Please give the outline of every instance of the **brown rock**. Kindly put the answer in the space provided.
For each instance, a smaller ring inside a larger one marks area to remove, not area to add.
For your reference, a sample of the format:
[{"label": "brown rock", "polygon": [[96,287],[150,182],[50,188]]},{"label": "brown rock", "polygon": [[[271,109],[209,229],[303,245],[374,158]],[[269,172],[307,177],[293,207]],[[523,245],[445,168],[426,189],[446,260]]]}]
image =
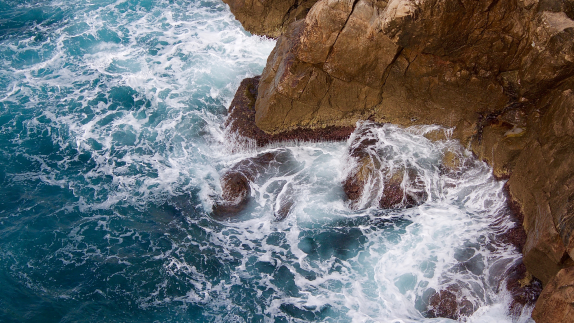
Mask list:
[{"label": "brown rock", "polygon": [[353,168],[349,171],[343,183],[343,188],[351,208],[364,208],[376,205],[381,208],[387,208],[411,207],[422,204],[427,198],[424,184],[418,177],[415,169],[408,169],[403,166],[391,167],[386,160],[386,149],[377,145],[376,135],[371,132],[375,124],[365,123],[358,129],[354,139],[350,144],[349,157],[349,162],[354,164]]},{"label": "brown rock", "polygon": [[[330,126],[348,130],[359,120],[396,123],[401,125],[432,124],[455,128],[452,136],[470,147],[479,158],[491,164],[497,177],[507,178],[512,199],[519,204],[527,237],[523,250],[527,271],[547,285],[560,270],[574,264],[574,109],[574,6],[571,0],[474,1],[470,0],[393,0],[388,2],[371,0],[318,0],[305,18],[290,24],[270,55],[256,95],[254,120],[259,129],[234,122],[237,128],[256,129],[275,136],[286,133],[296,134],[302,129],[320,130]],[[349,151],[350,158],[357,163],[343,184],[351,205],[368,204],[396,205],[399,197],[404,206],[410,195],[406,184],[415,177],[408,168],[388,169],[383,158],[366,148]],[[453,158],[446,156],[445,168],[458,166]],[[446,292],[437,299],[449,303],[450,296]],[[519,241],[521,232],[510,233]],[[378,194],[386,187],[390,192]],[[365,141],[364,146],[373,145]]]},{"label": "brown rock", "polygon": [[239,20],[245,29],[255,34],[275,38],[281,35],[289,24],[297,20],[304,19],[310,9],[317,0],[269,0],[265,1],[255,0],[223,0],[223,2],[229,5],[232,12],[238,21]]},{"label": "brown rock", "polygon": [[531,273],[545,284],[561,269],[572,264],[572,237],[573,228],[571,210],[573,201],[569,197],[574,195],[573,177],[574,161],[574,136],[574,124],[571,120],[574,109],[574,98],[570,89],[574,83],[567,82],[544,97],[537,106],[537,113],[532,113],[528,127],[534,130],[535,135],[531,135],[528,143],[516,159],[509,182],[511,195],[521,206],[524,217],[524,227],[528,236],[524,249],[524,262]]},{"label": "brown rock", "polygon": [[561,270],[550,280],[537,301],[532,316],[537,323],[561,323],[574,322],[574,267],[570,267]]},{"label": "brown rock", "polygon": [[215,204],[213,210],[214,217],[222,219],[229,217],[238,213],[247,205],[251,191],[249,181],[245,175],[238,171],[228,171],[221,177],[222,195],[222,199]]},{"label": "brown rock", "polygon": [[281,221],[285,219],[290,213],[292,208],[295,203],[295,193],[292,184],[286,184],[278,195],[276,201],[274,209],[274,215],[276,221]]},{"label": "brown rock", "polygon": [[258,91],[259,77],[244,79],[241,83],[229,108],[229,114],[225,122],[226,136],[228,140],[234,142],[239,145],[245,145],[245,142],[253,142],[255,146],[262,147],[274,142],[291,141],[316,141],[320,140],[331,141],[342,141],[348,138],[355,128],[354,126],[342,127],[329,126],[316,129],[297,129],[273,135],[267,134],[257,127],[255,123],[255,113],[254,104]]},{"label": "brown rock", "polygon": [[520,316],[524,307],[534,306],[542,290],[542,283],[526,270],[526,266],[521,262],[508,269],[510,270],[506,274],[506,288],[510,293],[512,300],[509,309],[511,316],[516,317]]},{"label": "brown rock", "polygon": [[441,317],[456,320],[464,316],[470,316],[475,311],[474,306],[466,297],[457,294],[460,294],[459,289],[457,286],[452,285],[443,290],[436,292],[430,297],[428,309],[426,313],[428,317]]},{"label": "brown rock", "polygon": [[262,175],[272,162],[280,156],[281,152],[264,153],[252,158],[248,158],[241,161],[233,166],[221,176],[221,181],[222,195],[221,199],[216,202],[213,208],[213,214],[215,218],[224,219],[234,216],[244,209],[248,202],[251,192],[250,183]]}]

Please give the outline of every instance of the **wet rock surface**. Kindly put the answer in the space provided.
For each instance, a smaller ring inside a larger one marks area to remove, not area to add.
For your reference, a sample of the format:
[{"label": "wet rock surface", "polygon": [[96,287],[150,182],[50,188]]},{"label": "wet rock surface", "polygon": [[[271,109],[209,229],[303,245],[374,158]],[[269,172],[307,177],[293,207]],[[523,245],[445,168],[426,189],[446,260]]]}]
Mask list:
[{"label": "wet rock surface", "polygon": [[[271,176],[283,175],[287,176],[292,173],[298,171],[300,165],[293,161],[292,155],[288,150],[280,149],[269,152],[262,153],[250,158],[243,159],[228,169],[222,174],[220,179],[222,191],[221,198],[217,200],[213,208],[213,217],[220,220],[230,219],[240,215],[241,211],[245,209],[249,202],[251,197],[251,184],[263,181]],[[276,189],[275,196],[276,201],[274,211],[276,221],[284,220],[289,214],[294,203],[293,186],[289,183],[284,183]]]},{"label": "wet rock surface", "polygon": [[273,135],[266,133],[256,126],[255,121],[255,111],[254,106],[258,91],[260,77],[248,78],[242,81],[230,106],[228,118],[225,123],[226,132],[228,137],[234,137],[233,140],[240,141],[249,140],[253,141],[257,147],[262,147],[274,142],[291,141],[339,141],[346,140],[354,130],[355,126],[340,127],[330,126],[317,129],[297,129]]},{"label": "wet rock surface", "polygon": [[534,277],[526,270],[526,266],[521,262],[511,267],[506,274],[507,279],[506,288],[509,292],[512,298],[512,301],[509,307],[510,314],[514,317],[519,317],[525,307],[532,307],[537,301],[542,290],[542,282]]},{"label": "wet rock surface", "polygon": [[348,161],[352,168],[348,171],[343,183],[343,189],[347,197],[347,202],[351,208],[360,209],[375,206],[385,209],[396,208],[406,208],[416,206],[425,202],[427,198],[424,184],[420,179],[415,169],[409,168],[404,163],[392,163],[392,147],[382,145],[377,139],[377,134],[371,131],[378,125],[372,123],[362,123],[350,143]]},{"label": "wet rock surface", "polygon": [[532,315],[537,323],[559,323],[574,322],[574,267],[570,267],[561,270],[551,279],[540,296]]},{"label": "wet rock surface", "polygon": [[220,179],[222,191],[221,199],[217,201],[213,208],[213,213],[216,218],[223,219],[235,216],[244,209],[249,201],[251,192],[250,183],[254,182],[259,177],[268,169],[272,162],[279,158],[280,152],[264,153],[252,158],[243,159],[228,170],[224,172]]},{"label": "wet rock surface", "polygon": [[217,218],[223,218],[231,216],[238,213],[247,205],[251,191],[250,187],[249,180],[241,171],[227,171],[221,178],[222,196],[220,201],[214,206],[213,211]]},{"label": "wet rock surface", "polygon": [[433,318],[438,317],[449,318],[455,320],[472,315],[475,311],[474,306],[470,301],[463,296],[459,295],[461,294],[456,286],[450,286],[446,289],[435,293],[430,297],[428,310],[426,314],[429,317]]},{"label": "wet rock surface", "polygon": [[[574,266],[574,123],[574,8],[571,0],[517,1],[426,0],[422,1],[406,0],[380,1],[372,0],[318,0],[305,15],[282,27],[283,32],[263,71],[257,91],[251,93],[253,128],[271,136],[303,136],[301,130],[351,129],[358,119],[394,123],[399,125],[434,124],[454,128],[453,137],[472,150],[478,158],[492,165],[495,177],[507,179],[511,199],[518,207],[526,238],[516,229],[506,236],[523,248],[525,269],[546,286],[561,272]],[[382,207],[408,203],[403,183],[411,179],[408,168],[387,169],[368,149],[357,149],[354,159],[357,165],[343,184],[352,207],[380,202]],[[455,156],[446,152],[443,164],[445,172],[462,171]],[[366,187],[393,188],[385,195],[365,194]],[[440,298],[448,303],[449,293]]]}]

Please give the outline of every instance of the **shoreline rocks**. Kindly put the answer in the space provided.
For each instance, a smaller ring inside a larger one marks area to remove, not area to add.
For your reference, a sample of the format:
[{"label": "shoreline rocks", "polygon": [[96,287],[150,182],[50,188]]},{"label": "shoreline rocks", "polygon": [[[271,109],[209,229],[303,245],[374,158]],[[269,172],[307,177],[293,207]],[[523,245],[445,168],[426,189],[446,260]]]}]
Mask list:
[{"label": "shoreline rocks", "polygon": [[[574,269],[574,65],[574,3],[570,0],[504,0],[496,1],[446,0],[322,0],[300,3],[306,9],[284,14],[281,23],[268,23],[281,20],[274,14],[267,20],[260,18],[272,12],[286,12],[272,1],[226,0],[240,21],[246,21],[241,15],[250,16],[252,26],[245,22],[244,27],[258,33],[272,25],[278,41],[257,84],[243,96],[248,98],[246,117],[230,109],[231,128],[252,136],[259,146],[274,141],[295,139],[318,140],[348,136],[357,120],[404,125],[435,124],[454,129],[453,137],[472,150],[478,158],[490,164],[496,177],[508,179],[509,203],[516,203],[526,235],[522,251],[527,272],[539,279],[545,287],[545,299],[550,300],[560,292],[552,288],[559,274]],[[368,174],[377,168],[374,160],[366,159],[356,172]],[[348,195],[353,199],[361,194],[359,182],[349,184]],[[568,317],[568,307],[554,305],[554,317]],[[520,240],[521,233],[515,231],[510,239]],[[257,4],[269,8],[253,10]],[[292,6],[293,1],[286,1],[284,7]]]},{"label": "shoreline rocks", "polygon": [[409,208],[422,204],[428,197],[423,183],[418,180],[418,175],[415,170],[402,164],[392,165],[388,163],[390,159],[388,155],[392,148],[376,146],[378,142],[375,134],[371,132],[376,123],[362,123],[356,133],[349,146],[348,161],[353,167],[348,171],[343,183],[343,190],[346,194],[349,207],[353,209],[361,209],[376,206],[383,209],[400,208]]},{"label": "shoreline rocks", "polygon": [[244,79],[241,83],[230,106],[228,116],[224,125],[228,136],[238,136],[242,139],[254,140],[257,147],[262,147],[272,143],[294,140],[297,141],[343,141],[348,139],[351,134],[355,129],[354,125],[345,127],[328,126],[323,128],[315,129],[297,129],[273,135],[266,133],[257,127],[255,120],[255,112],[254,105],[258,92],[258,88],[260,77],[257,77]]}]

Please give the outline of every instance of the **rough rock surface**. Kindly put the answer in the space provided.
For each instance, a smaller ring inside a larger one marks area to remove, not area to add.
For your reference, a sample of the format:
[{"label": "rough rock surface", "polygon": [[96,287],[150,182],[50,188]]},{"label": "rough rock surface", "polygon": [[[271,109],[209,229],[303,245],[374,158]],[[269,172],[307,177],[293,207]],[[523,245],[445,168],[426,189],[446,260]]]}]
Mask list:
[{"label": "rough rock surface", "polygon": [[532,316],[537,323],[561,323],[574,322],[574,267],[568,267],[570,268],[563,269],[554,277],[551,280],[541,294],[533,312]]},{"label": "rough rock surface", "polygon": [[[219,220],[231,219],[240,215],[242,210],[248,205],[251,195],[251,183],[260,184],[259,181],[269,179],[270,177],[285,176],[298,171],[303,166],[294,159],[292,154],[289,150],[283,149],[278,149],[263,153],[250,158],[243,159],[222,173],[220,178],[222,193],[221,197],[214,203],[212,216]],[[291,209],[295,202],[294,197],[295,196],[293,186],[288,182],[283,185],[278,185],[273,189],[266,191],[275,198],[274,213],[276,221],[280,221],[286,218],[290,214]]]},{"label": "rough rock surface", "polygon": [[221,199],[216,202],[213,208],[213,214],[216,219],[224,219],[232,217],[236,215],[243,210],[249,201],[251,190],[250,183],[262,175],[272,162],[276,160],[279,154],[278,152],[267,152],[259,155],[255,157],[242,160],[223,173],[220,179],[222,191]]},{"label": "rough rock surface", "polygon": [[255,34],[275,38],[281,35],[285,29],[291,22],[304,18],[310,9],[317,0],[223,0],[223,2],[229,5],[232,12],[241,23],[245,29]]},{"label": "rough rock surface", "polygon": [[241,83],[229,108],[229,114],[225,124],[228,139],[235,141],[239,141],[240,146],[246,140],[253,142],[255,146],[261,147],[274,142],[279,142],[292,140],[305,141],[339,141],[346,140],[354,130],[355,126],[341,127],[329,126],[324,128],[316,129],[298,129],[273,135],[266,133],[257,127],[255,123],[255,111],[254,107],[260,77],[258,77],[244,79]]},{"label": "rough rock surface", "polygon": [[[574,1],[570,0],[318,0],[305,15],[299,14],[297,19],[285,18],[280,28],[283,32],[270,56],[253,99],[255,110],[253,119],[259,129],[268,135],[296,134],[302,129],[350,128],[360,119],[404,125],[433,124],[454,128],[453,137],[468,145],[478,157],[492,165],[496,177],[509,179],[508,187],[512,201],[516,202],[526,234],[523,250],[526,271],[541,280],[544,286],[551,286],[559,274],[574,267],[574,114]],[[370,174],[377,166],[375,160],[370,157],[359,162],[356,174]],[[362,196],[361,175],[349,182],[348,197]],[[251,3],[247,0],[225,0],[231,3]],[[273,0],[259,3],[273,7]],[[556,307],[556,311],[567,311],[567,307]],[[246,12],[256,20],[259,15]]]},{"label": "rough rock surface", "polygon": [[430,318],[439,317],[449,318],[455,320],[472,315],[475,311],[474,306],[468,299],[463,296],[456,294],[460,294],[456,286],[449,286],[449,288],[435,293],[430,297],[429,302],[428,310],[426,314]]}]

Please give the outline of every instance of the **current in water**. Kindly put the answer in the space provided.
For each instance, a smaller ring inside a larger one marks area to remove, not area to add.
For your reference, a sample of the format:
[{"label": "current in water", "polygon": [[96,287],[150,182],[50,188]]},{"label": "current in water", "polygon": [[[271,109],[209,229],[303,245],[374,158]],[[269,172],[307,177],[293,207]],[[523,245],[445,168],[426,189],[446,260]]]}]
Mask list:
[{"label": "current in water", "polygon": [[[425,181],[429,200],[415,208],[385,211],[372,207],[353,210],[345,204],[341,182],[348,168],[347,143],[288,143],[260,149],[230,149],[222,125],[235,90],[243,78],[260,74],[275,42],[246,33],[220,0],[141,0],[0,0],[0,239],[0,322],[445,322],[450,320],[424,317],[429,295],[454,285],[475,310],[467,322],[528,321],[529,309],[519,319],[507,315],[509,298],[504,291],[503,272],[521,257],[512,246],[496,243],[496,235],[513,225],[505,222],[503,183],[495,180],[485,164],[471,160],[467,152],[451,140],[432,142],[421,135],[434,127],[403,129],[386,125],[373,130],[379,144],[393,151],[393,162],[416,166]],[[221,191],[219,175],[238,161],[268,151],[279,151],[286,158],[253,184],[252,202],[236,221],[218,221],[211,217],[211,207]],[[445,149],[453,149],[470,162],[465,173],[451,176],[440,171],[440,161]],[[278,222],[273,218],[273,206],[284,185],[290,185],[294,203],[286,220]]]}]

